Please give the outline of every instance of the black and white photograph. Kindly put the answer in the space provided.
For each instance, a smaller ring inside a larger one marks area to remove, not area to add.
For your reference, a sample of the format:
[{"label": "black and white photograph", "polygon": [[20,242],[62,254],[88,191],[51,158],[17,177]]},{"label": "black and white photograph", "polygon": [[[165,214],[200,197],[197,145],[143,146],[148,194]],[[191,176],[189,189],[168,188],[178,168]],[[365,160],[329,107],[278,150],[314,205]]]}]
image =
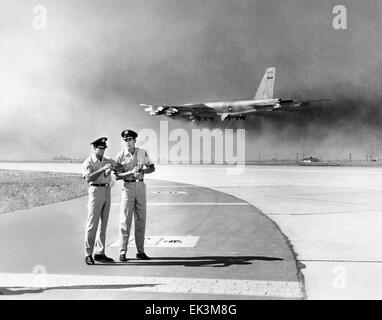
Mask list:
[{"label": "black and white photograph", "polygon": [[[140,315],[167,318],[210,316],[239,316],[241,301],[270,300],[382,300],[382,40],[382,1],[375,0],[0,0],[0,300],[133,300],[140,304]],[[187,302],[187,307],[175,304],[173,300]]]}]

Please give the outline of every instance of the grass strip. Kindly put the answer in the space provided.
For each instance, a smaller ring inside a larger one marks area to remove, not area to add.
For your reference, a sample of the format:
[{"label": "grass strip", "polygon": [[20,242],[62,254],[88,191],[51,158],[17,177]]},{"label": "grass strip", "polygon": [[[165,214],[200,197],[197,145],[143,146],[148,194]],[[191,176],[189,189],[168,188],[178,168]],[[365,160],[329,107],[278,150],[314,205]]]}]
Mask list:
[{"label": "grass strip", "polygon": [[83,196],[87,194],[87,185],[79,174],[42,172],[32,171],[4,170],[0,170],[0,214],[13,211],[26,209],[34,207],[67,200]]}]

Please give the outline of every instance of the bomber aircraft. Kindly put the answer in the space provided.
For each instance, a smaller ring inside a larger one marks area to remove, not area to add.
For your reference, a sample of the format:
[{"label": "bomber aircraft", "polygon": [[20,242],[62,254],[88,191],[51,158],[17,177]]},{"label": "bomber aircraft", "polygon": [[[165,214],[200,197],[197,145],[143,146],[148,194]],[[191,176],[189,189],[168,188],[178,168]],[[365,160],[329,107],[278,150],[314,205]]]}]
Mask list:
[{"label": "bomber aircraft", "polygon": [[180,117],[194,121],[208,120],[212,121],[219,116],[222,121],[233,119],[246,119],[247,116],[283,110],[284,111],[292,111],[301,110],[306,107],[315,102],[319,102],[330,101],[330,99],[324,99],[297,101],[290,99],[273,98],[276,69],[275,67],[269,67],[266,70],[262,80],[253,99],[251,100],[223,101],[217,102],[191,103],[180,105],[160,105],[140,104],[140,106],[145,107],[145,111],[152,115],[165,115],[169,117],[176,118]]}]

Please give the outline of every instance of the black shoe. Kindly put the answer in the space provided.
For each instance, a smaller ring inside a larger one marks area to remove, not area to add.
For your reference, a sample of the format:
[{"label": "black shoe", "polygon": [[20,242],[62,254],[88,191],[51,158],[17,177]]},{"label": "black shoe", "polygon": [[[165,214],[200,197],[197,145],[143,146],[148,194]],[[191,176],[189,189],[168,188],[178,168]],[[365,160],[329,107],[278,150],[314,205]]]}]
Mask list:
[{"label": "black shoe", "polygon": [[127,262],[129,260],[126,258],[126,254],[120,254],[119,259],[119,261],[123,262]]},{"label": "black shoe", "polygon": [[113,259],[108,257],[104,254],[94,254],[94,260],[100,262],[107,263],[111,263],[115,261]]},{"label": "black shoe", "polygon": [[88,265],[94,265],[95,263],[91,255],[87,256],[85,258],[85,263]]},{"label": "black shoe", "polygon": [[148,256],[143,252],[138,252],[136,255],[137,259],[146,260],[150,260],[150,257]]}]

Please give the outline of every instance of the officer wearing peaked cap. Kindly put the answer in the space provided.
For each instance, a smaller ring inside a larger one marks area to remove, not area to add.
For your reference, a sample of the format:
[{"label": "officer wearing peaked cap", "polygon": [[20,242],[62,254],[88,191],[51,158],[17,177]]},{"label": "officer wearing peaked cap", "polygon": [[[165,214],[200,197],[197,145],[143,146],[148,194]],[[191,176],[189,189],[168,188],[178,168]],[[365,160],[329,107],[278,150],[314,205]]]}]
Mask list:
[{"label": "officer wearing peaked cap", "polygon": [[154,163],[150,159],[146,151],[135,146],[136,140],[138,134],[132,130],[125,130],[120,133],[125,143],[124,149],[118,153],[115,159],[117,165],[123,169],[116,174],[116,178],[124,180],[122,191],[120,213],[120,234],[121,240],[120,261],[127,261],[126,255],[133,215],[135,222],[135,243],[138,252],[136,258],[146,260],[150,259],[144,251],[144,245],[146,221],[146,186],[144,182],[144,174],[148,174],[155,171]]},{"label": "officer wearing peaked cap", "polygon": [[[85,263],[91,265],[95,263],[94,260],[101,262],[113,262],[115,261],[105,255],[106,231],[108,221],[111,202],[110,201],[110,194],[111,172],[115,166],[114,160],[104,157],[104,153],[107,146],[106,141],[109,139],[102,137],[92,142],[93,150],[92,154],[84,161],[82,165],[83,177],[89,185],[88,192],[88,217],[86,226],[85,245]],[[93,250],[96,245],[96,252],[93,259]],[[98,229],[98,239],[96,237]]]},{"label": "officer wearing peaked cap", "polygon": [[106,141],[109,139],[106,137],[101,137],[101,138],[94,140],[96,141],[91,142],[91,145],[93,145],[93,147],[100,147],[102,149],[106,149],[107,147]]},{"label": "officer wearing peaked cap", "polygon": [[121,132],[121,136],[124,141],[126,141],[127,138],[131,138],[135,139],[139,136],[138,135],[135,131],[126,129],[127,130],[125,130]]}]

